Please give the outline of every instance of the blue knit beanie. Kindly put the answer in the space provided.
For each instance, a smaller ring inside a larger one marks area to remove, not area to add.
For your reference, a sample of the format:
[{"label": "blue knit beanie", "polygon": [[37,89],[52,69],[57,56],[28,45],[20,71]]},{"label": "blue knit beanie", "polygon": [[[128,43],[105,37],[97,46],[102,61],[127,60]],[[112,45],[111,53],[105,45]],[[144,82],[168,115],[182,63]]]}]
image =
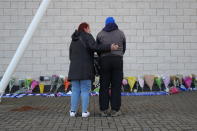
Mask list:
[{"label": "blue knit beanie", "polygon": [[115,19],[112,17],[107,17],[105,22],[105,26],[106,25],[110,23],[115,23]]}]

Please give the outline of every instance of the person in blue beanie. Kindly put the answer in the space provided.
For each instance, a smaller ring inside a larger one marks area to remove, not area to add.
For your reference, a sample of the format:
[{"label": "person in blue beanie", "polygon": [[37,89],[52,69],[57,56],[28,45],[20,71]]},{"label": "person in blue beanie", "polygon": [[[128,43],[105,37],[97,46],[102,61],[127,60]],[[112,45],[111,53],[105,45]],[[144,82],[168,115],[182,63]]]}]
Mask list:
[{"label": "person in blue beanie", "polygon": [[[101,68],[100,73],[100,81],[99,100],[99,104],[101,113],[101,116],[106,116],[111,115],[112,117],[121,115],[120,106],[121,108],[121,85],[123,77],[123,56],[125,52],[126,48],[126,39],[124,33],[120,30],[119,29],[113,17],[107,17],[105,23],[105,27],[98,33],[96,41],[97,41],[97,44],[107,45],[111,43],[115,43],[119,46],[118,50],[107,52],[96,52],[99,54],[100,60],[100,64]],[[109,103],[111,106],[111,110],[109,113]],[[111,93],[109,93],[109,88],[111,88]]]}]

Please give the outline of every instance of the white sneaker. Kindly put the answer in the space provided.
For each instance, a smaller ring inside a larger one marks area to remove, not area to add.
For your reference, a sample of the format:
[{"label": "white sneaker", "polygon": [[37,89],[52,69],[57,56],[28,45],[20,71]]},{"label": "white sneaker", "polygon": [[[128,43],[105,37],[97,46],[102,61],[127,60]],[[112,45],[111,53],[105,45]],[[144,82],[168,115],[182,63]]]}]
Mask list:
[{"label": "white sneaker", "polygon": [[76,113],[77,112],[71,111],[70,112],[70,117],[75,117]]},{"label": "white sneaker", "polygon": [[83,112],[82,115],[82,117],[88,117],[90,114],[90,112]]}]

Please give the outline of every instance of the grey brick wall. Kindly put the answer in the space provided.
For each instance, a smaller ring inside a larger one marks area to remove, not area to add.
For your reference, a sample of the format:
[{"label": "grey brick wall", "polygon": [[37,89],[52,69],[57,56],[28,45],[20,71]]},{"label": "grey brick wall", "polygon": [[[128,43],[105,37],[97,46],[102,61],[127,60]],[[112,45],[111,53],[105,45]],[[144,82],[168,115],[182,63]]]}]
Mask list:
[{"label": "grey brick wall", "polygon": [[[92,33],[95,37],[98,32],[103,28],[105,19],[108,16],[114,16],[120,29],[124,31],[127,38],[127,50],[124,59],[124,70],[125,76],[149,74],[161,74],[165,73],[170,74],[174,74],[179,73],[184,74],[197,73],[197,0],[52,0],[48,9],[32,39],[28,48],[25,53],[16,70],[14,76],[21,78],[26,77],[31,77],[36,78],[41,75],[47,75],[58,74],[67,75],[69,65],[68,52],[68,48],[71,40],[70,37],[74,30],[76,29],[80,22],[86,21],[91,24]],[[3,75],[11,59],[35,13],[41,1],[42,0],[0,0],[0,75]]]}]

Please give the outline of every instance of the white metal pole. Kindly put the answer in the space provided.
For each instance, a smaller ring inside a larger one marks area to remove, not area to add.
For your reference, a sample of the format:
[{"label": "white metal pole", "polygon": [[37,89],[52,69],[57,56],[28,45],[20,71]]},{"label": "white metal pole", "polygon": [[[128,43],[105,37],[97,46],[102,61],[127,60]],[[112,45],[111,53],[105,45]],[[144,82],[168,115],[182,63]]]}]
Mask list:
[{"label": "white metal pole", "polygon": [[15,53],[15,54],[10,63],[0,83],[0,101],[1,103],[1,98],[4,93],[7,86],[9,82],[10,78],[14,71],[21,58],[24,53],[24,52],[28,45],[30,40],[34,33],[38,25],[46,10],[51,0],[43,0],[34,17],[25,34],[18,48]]}]

